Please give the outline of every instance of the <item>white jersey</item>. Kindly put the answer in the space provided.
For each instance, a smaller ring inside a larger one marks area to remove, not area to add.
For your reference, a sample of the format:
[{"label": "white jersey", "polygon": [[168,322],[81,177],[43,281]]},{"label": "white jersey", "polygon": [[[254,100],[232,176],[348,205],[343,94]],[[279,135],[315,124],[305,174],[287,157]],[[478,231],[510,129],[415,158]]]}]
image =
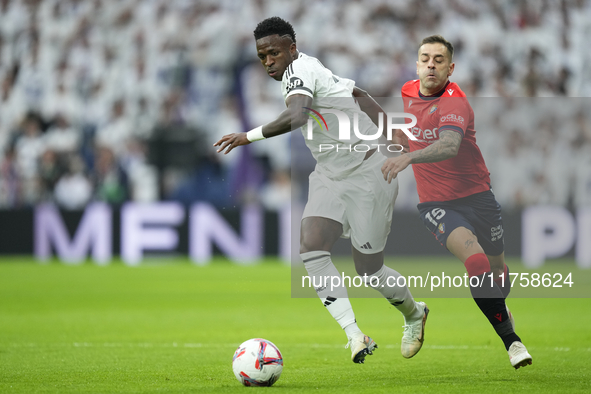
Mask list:
[{"label": "white jersey", "polygon": [[[355,151],[355,146],[360,144],[371,145],[377,141],[364,141],[356,136],[353,129],[355,114],[357,114],[359,134],[372,135],[377,132],[377,128],[366,114],[361,111],[352,94],[355,82],[349,79],[336,76],[317,59],[306,55],[300,52],[298,58],[291,63],[284,72],[282,79],[282,92],[285,100],[295,94],[302,94],[313,98],[312,109],[322,114],[322,118],[308,123],[313,125],[312,139],[308,139],[308,130],[306,126],[302,127],[302,132],[307,145],[317,162],[316,169],[331,178],[341,178],[349,174],[359,166],[364,160],[366,147],[358,147],[359,152]],[[323,111],[332,109],[340,110],[348,116],[350,128],[349,133],[350,139],[339,139],[339,123],[336,115]],[[335,148],[329,149],[330,144]]]}]

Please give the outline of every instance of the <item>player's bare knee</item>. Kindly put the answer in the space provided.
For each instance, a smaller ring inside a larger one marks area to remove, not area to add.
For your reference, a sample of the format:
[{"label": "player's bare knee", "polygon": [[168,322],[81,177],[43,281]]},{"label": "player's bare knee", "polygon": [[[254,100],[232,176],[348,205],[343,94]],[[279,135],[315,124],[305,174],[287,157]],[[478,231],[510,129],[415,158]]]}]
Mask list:
[{"label": "player's bare knee", "polygon": [[358,275],[370,275],[380,270],[383,265],[384,257],[383,252],[372,254],[364,254],[358,251],[354,248],[352,248],[353,255],[353,259],[355,264],[355,268]]},{"label": "player's bare knee", "polygon": [[318,217],[303,218],[302,223],[300,237],[300,253],[303,253],[320,250],[330,251],[342,233],[342,225],[334,220]]},{"label": "player's bare knee", "polygon": [[300,253],[305,253],[313,251],[331,251],[334,241],[333,242],[325,237],[320,233],[308,232],[302,232],[300,239]]},{"label": "player's bare knee", "polygon": [[477,238],[472,231],[465,227],[458,227],[452,231],[447,239],[446,246],[449,251],[464,262],[469,256],[479,253],[485,253],[479,243]]}]

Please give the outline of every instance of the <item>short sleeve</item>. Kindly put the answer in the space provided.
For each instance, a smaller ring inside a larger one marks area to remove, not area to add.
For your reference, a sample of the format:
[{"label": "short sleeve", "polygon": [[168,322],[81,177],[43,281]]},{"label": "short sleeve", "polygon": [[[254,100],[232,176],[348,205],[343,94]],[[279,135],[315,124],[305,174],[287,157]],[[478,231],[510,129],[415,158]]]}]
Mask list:
[{"label": "short sleeve", "polygon": [[295,61],[288,66],[286,71],[286,75],[284,76],[286,85],[285,90],[285,98],[286,98],[294,94],[303,94],[313,98],[315,90],[315,77],[312,71],[301,62]]},{"label": "short sleeve", "polygon": [[450,130],[458,132],[464,137],[469,122],[470,108],[466,98],[462,97],[450,97],[448,98],[442,98],[439,110],[440,119],[438,128],[440,133],[445,130]]}]

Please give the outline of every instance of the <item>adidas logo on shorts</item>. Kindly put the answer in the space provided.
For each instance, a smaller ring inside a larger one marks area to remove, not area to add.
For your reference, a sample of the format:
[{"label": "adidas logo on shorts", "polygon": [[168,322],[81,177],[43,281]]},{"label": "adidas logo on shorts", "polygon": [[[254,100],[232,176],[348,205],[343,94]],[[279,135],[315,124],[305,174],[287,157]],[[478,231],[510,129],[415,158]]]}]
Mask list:
[{"label": "adidas logo on shorts", "polygon": [[361,248],[366,249],[372,249],[372,247],[368,241],[367,243],[361,246]]}]

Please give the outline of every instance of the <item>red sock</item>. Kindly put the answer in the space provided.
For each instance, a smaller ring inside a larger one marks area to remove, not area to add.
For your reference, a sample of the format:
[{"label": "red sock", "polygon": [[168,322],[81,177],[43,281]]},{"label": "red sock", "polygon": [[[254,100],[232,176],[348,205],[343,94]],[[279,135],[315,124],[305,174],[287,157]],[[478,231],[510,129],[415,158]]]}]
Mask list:
[{"label": "red sock", "polygon": [[470,277],[479,276],[490,271],[491,270],[489,261],[487,257],[484,253],[477,253],[467,258],[464,264]]}]

